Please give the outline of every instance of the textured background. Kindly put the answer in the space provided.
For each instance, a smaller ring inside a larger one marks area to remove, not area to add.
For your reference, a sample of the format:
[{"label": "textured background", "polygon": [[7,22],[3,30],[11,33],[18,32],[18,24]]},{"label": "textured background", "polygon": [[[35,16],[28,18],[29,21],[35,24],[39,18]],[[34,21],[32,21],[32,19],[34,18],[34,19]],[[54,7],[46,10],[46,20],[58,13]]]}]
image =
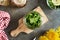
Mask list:
[{"label": "textured background", "polygon": [[[9,25],[7,29],[5,29],[5,31],[8,36],[9,40],[34,40],[32,39],[36,36],[37,38],[37,36],[42,34],[42,32],[49,29],[50,28],[57,28],[55,27],[60,26],[60,9],[55,10],[51,10],[48,6],[47,7],[46,0],[27,0],[27,2],[26,6],[22,8],[12,7],[11,5],[8,7],[6,7],[0,6],[0,10],[2,10],[10,13],[11,17],[11,20]],[[49,20],[49,21],[38,29],[35,29],[35,31],[29,34],[24,33],[20,33],[17,37],[14,38],[10,36],[10,32],[11,30],[16,28],[18,25],[18,20],[22,17],[27,13],[38,6],[38,5],[41,6],[41,7],[45,13]]]}]

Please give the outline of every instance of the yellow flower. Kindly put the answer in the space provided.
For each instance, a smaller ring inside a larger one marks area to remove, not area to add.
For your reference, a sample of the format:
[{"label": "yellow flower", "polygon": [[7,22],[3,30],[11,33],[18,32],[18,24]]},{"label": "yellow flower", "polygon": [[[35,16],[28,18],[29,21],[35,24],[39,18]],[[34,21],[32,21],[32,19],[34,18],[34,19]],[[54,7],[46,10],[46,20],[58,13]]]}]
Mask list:
[{"label": "yellow flower", "polygon": [[56,29],[51,29],[47,31],[44,35],[45,36],[41,36],[40,35],[39,40],[60,40],[60,27],[59,27],[55,30]]},{"label": "yellow flower", "polygon": [[37,40],[49,40],[46,36],[43,36],[39,37],[39,39]]},{"label": "yellow flower", "polygon": [[50,40],[59,40],[59,34],[57,32],[56,33],[54,29],[50,29],[47,33],[46,35],[49,39]]}]

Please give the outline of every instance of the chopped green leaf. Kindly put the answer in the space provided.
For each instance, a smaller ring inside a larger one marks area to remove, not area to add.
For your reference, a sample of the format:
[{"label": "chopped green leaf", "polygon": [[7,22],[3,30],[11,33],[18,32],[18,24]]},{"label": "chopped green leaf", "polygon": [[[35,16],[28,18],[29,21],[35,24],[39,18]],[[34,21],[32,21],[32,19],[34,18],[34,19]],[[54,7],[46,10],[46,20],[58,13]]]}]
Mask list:
[{"label": "chopped green leaf", "polygon": [[27,26],[29,27],[27,28],[33,29],[38,28],[41,24],[41,16],[38,12],[34,11],[32,11],[25,16]]}]

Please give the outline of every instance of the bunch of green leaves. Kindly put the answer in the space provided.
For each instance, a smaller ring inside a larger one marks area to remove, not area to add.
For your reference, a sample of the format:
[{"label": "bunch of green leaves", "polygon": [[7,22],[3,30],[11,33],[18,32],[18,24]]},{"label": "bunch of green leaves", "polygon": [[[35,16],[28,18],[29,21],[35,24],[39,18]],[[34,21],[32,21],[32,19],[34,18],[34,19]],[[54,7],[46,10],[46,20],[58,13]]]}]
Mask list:
[{"label": "bunch of green leaves", "polygon": [[35,11],[32,11],[25,16],[27,26],[29,27],[27,28],[33,29],[38,28],[41,24],[41,17],[39,13]]}]

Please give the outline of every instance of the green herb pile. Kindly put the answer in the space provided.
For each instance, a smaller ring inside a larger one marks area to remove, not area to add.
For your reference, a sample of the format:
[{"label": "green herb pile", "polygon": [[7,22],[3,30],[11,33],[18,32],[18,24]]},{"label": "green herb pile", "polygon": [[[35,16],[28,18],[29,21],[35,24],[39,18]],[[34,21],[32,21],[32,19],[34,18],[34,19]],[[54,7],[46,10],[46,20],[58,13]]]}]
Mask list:
[{"label": "green herb pile", "polygon": [[27,26],[29,27],[27,28],[33,29],[38,28],[41,24],[41,17],[39,13],[35,11],[32,11],[25,16]]}]

